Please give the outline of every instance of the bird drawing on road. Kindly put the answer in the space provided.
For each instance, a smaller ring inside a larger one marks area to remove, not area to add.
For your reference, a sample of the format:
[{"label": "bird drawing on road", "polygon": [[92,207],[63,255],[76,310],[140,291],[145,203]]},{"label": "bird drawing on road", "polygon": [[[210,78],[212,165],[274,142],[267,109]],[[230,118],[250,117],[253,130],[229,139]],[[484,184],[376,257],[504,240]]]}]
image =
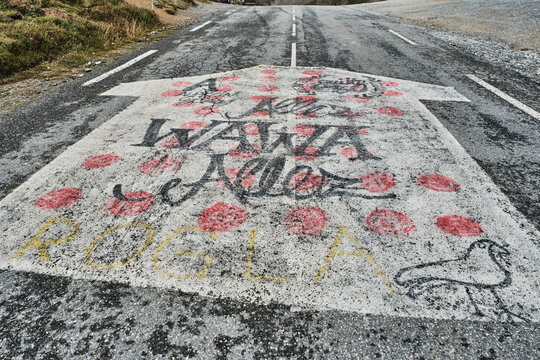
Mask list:
[{"label": "bird drawing on road", "polygon": [[428,292],[437,287],[452,285],[457,286],[463,286],[475,310],[474,315],[486,317],[501,321],[516,322],[529,322],[526,318],[510,311],[498,294],[496,290],[509,286],[512,282],[511,272],[506,268],[511,266],[508,260],[509,252],[506,248],[489,239],[482,239],[474,242],[470,245],[463,257],[455,259],[426,263],[401,269],[396,275],[394,279],[397,284],[408,288],[407,296],[416,299],[422,294]]}]

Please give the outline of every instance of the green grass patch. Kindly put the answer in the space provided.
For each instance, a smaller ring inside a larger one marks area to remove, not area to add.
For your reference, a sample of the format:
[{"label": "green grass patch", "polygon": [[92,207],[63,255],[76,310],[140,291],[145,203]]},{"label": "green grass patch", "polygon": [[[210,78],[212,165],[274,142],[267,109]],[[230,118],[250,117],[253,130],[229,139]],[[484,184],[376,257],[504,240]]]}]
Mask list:
[{"label": "green grass patch", "polygon": [[79,65],[88,59],[93,54],[117,48],[143,36],[160,25],[154,13],[148,10],[130,6],[122,0],[29,0],[22,4],[26,6],[9,6],[10,2],[0,1],[0,80],[3,80],[19,72],[27,70],[46,62],[60,60],[65,65]]}]

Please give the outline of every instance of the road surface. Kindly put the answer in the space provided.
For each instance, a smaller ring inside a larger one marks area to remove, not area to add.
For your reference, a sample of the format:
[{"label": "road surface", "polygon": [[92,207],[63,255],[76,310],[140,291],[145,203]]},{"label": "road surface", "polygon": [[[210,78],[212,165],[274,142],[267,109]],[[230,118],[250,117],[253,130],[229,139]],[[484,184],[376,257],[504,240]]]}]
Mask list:
[{"label": "road surface", "polygon": [[538,82],[482,63],[410,26],[352,7],[282,7],[235,8],[177,33],[16,109],[0,120],[3,205],[0,210],[2,279],[0,355],[7,358],[131,358],[135,357],[260,358],[534,358],[538,356],[540,310],[538,306],[540,160]]}]

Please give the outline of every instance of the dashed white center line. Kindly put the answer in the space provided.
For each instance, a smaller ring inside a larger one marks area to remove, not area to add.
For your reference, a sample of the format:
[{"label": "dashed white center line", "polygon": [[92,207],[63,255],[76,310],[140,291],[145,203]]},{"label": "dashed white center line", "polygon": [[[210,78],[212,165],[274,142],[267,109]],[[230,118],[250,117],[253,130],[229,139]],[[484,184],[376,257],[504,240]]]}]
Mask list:
[{"label": "dashed white center line", "polygon": [[225,15],[229,15],[232,14],[232,11],[229,11],[225,13]]},{"label": "dashed white center line", "polygon": [[397,32],[390,29],[388,29],[388,31],[398,37],[412,45],[418,45],[418,44],[402,35],[398,33]]},{"label": "dashed white center line", "polygon": [[193,32],[198,30],[211,23],[213,21],[208,21],[190,30],[190,32]]},{"label": "dashed white center line", "polygon": [[296,35],[296,25],[294,22],[292,25],[292,36],[295,37]]},{"label": "dashed white center line", "polygon": [[296,67],[296,43],[292,43],[291,50],[291,67]]},{"label": "dashed white center line", "polygon": [[468,74],[466,76],[481,86],[492,92],[498,96],[511,104],[517,108],[532,116],[532,117],[540,121],[540,113],[533,109],[522,103],[516,99],[504,93],[498,89],[486,82],[474,75]]},{"label": "dashed white center line", "polygon": [[122,65],[103,74],[82,84],[82,86],[88,86],[101,81],[110,76],[116,73],[125,69],[130,66],[147,57],[157,52],[159,50],[151,50],[129,61]]}]

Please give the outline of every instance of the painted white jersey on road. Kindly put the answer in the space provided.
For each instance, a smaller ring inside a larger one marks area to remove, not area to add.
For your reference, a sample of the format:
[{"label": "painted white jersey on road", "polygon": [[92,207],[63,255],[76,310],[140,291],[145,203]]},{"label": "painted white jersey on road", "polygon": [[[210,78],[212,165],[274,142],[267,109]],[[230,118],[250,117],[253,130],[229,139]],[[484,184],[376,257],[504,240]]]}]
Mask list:
[{"label": "painted white jersey on road", "polygon": [[190,293],[262,303],[277,302],[307,309],[336,309],[387,315],[458,319],[480,319],[538,321],[539,269],[538,232],[515,210],[499,189],[419,100],[469,101],[451,88],[324,68],[257,67],[243,70],[197,77],[136,82],[118,86],[102,95],[137,97],[133,104],[78,142],[1,201],[0,224],[3,237],[0,254],[2,268],[183,290]]}]

